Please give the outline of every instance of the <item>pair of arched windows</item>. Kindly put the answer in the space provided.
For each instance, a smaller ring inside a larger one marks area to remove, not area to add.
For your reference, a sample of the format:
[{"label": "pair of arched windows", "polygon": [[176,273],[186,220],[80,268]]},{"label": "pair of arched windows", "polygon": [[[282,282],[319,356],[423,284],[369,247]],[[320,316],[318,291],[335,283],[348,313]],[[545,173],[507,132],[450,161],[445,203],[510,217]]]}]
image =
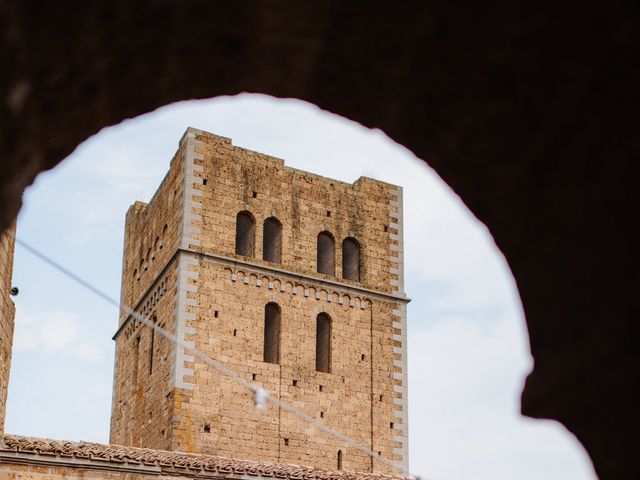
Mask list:
[{"label": "pair of arched windows", "polygon": [[[281,314],[281,308],[275,303],[269,303],[265,306],[264,327],[263,361],[269,363],[280,364],[280,359]],[[316,346],[315,355],[316,371],[329,373],[331,369],[331,318],[325,313],[320,313],[316,318]]]},{"label": "pair of arched windows", "polygon": [[[254,258],[255,232],[255,220],[252,214],[247,211],[242,211],[237,214],[236,223],[236,254]],[[269,217],[264,221],[263,228],[263,260],[276,263],[281,263],[282,231],[282,224],[274,217]]]},{"label": "pair of arched windows", "polygon": [[[335,241],[333,235],[327,231],[323,231],[318,235],[317,242],[317,272],[330,275],[335,275]],[[352,237],[344,238],[342,245],[342,277],[346,279],[360,281],[360,245],[358,241]]]}]

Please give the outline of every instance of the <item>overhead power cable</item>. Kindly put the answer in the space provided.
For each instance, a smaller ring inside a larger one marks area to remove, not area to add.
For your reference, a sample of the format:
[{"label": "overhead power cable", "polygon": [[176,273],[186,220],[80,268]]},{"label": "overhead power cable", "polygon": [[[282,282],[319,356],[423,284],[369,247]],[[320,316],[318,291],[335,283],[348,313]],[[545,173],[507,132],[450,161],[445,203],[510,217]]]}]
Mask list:
[{"label": "overhead power cable", "polygon": [[226,376],[235,381],[252,392],[254,396],[255,408],[259,411],[265,411],[268,402],[286,411],[346,444],[399,471],[405,478],[412,479],[420,478],[411,475],[403,464],[392,460],[370,449],[353,438],[327,426],[316,419],[300,411],[279,399],[274,397],[259,384],[249,382],[224,365],[214,360],[207,355],[202,353],[170,332],[159,326],[154,322],[146,318],[126,305],[122,305],[116,300],[59,263],[17,237],[14,233],[9,231],[8,234],[14,238],[16,243],[35,256],[56,270],[102,299],[143,324],[154,330],[178,346],[191,353],[197,358]]}]

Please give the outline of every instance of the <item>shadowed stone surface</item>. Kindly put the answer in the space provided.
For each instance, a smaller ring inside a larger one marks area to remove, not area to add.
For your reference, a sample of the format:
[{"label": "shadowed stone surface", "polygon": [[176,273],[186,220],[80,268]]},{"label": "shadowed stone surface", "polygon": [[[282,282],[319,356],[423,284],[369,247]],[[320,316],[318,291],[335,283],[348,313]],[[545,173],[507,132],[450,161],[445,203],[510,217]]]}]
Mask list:
[{"label": "shadowed stone surface", "polygon": [[21,193],[39,171],[55,166],[79,144],[100,129],[174,101],[250,91],[301,99],[384,132],[433,166],[491,232],[514,272],[524,306],[535,365],[523,392],[523,412],[528,416],[558,419],[584,443],[601,478],[638,478],[640,467],[635,460],[640,399],[635,390],[639,383],[638,279],[636,183],[640,145],[638,114],[640,90],[639,3],[628,1],[520,6],[509,1],[469,7],[427,1],[404,4],[351,2],[175,2],[151,1],[77,4],[6,1],[0,3],[0,94],[0,225],[7,226],[18,210]]}]

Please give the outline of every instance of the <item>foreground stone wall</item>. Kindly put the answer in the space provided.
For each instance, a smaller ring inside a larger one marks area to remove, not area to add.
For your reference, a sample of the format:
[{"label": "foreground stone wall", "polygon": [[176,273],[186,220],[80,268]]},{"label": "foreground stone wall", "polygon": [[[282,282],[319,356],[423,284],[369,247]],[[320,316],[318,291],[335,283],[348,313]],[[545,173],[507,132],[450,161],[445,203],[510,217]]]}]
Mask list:
[{"label": "foreground stone wall", "polygon": [[[403,282],[402,223],[402,192],[399,187],[366,178],[348,184],[286,167],[281,160],[233,146],[229,139],[189,128],[182,140],[171,170],[181,172],[183,184],[179,215],[171,204],[171,218],[180,218],[167,229],[181,235],[164,254],[172,258],[170,268],[146,272],[134,289],[154,298],[151,285],[166,284],[170,293],[156,302],[140,301],[142,315],[160,318],[179,340],[218,361],[248,381],[264,385],[271,394],[399,464],[407,465],[406,300]],[[394,470],[273,406],[259,418],[254,417],[252,393],[195,358],[184,346],[175,346],[168,362],[171,372],[141,377],[152,336],[128,317],[116,335],[116,368],[111,441],[123,444],[220,455],[274,462],[295,462],[326,468],[390,473]],[[122,294],[137,277],[139,239],[158,216],[168,217],[157,205],[163,205],[165,182],[148,207],[136,203],[128,216]],[[271,301],[281,308],[280,363],[264,363],[263,352],[265,305]],[[332,319],[331,373],[315,371],[315,321],[320,312],[328,314]],[[282,260],[277,263],[262,260],[263,220],[275,216],[282,225]],[[236,214],[248,210],[256,221],[254,256],[235,255]],[[318,233],[329,230],[335,239],[335,275],[316,273],[316,245]],[[360,280],[342,279],[342,239],[355,237],[360,245]],[[126,386],[135,377],[136,386]]]},{"label": "foreground stone wall", "polygon": [[[0,434],[4,429],[4,423],[6,411],[6,404],[12,352],[15,311],[15,306],[10,296],[10,290],[12,287],[12,278],[14,247],[14,237],[10,234],[0,232]],[[15,226],[10,230],[15,233]]]}]

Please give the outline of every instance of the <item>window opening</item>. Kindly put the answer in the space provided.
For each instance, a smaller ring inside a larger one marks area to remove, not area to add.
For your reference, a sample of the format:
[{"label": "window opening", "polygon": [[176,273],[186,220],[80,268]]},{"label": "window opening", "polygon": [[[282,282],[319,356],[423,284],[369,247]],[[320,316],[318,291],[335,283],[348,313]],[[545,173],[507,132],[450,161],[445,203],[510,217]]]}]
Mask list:
[{"label": "window opening", "polygon": [[317,272],[329,275],[335,275],[335,242],[333,237],[328,231],[322,231],[317,238]]},{"label": "window opening", "polygon": [[281,263],[282,225],[275,217],[271,217],[266,219],[263,226],[263,260],[277,263]]},{"label": "window opening", "polygon": [[327,314],[322,313],[317,316],[316,325],[316,371],[330,373],[331,351],[331,319]]},{"label": "window opening", "polygon": [[279,306],[274,303],[268,303],[265,307],[264,334],[264,341],[263,358],[264,362],[268,363],[279,364],[280,334],[280,322],[281,314]]},{"label": "window opening", "polygon": [[360,245],[355,238],[349,237],[343,241],[342,249],[343,247],[343,257],[342,270],[343,278],[356,281],[360,281]]},{"label": "window opening", "polygon": [[251,213],[245,211],[237,213],[236,222],[236,254],[251,257],[255,256],[254,255],[255,221]]}]

